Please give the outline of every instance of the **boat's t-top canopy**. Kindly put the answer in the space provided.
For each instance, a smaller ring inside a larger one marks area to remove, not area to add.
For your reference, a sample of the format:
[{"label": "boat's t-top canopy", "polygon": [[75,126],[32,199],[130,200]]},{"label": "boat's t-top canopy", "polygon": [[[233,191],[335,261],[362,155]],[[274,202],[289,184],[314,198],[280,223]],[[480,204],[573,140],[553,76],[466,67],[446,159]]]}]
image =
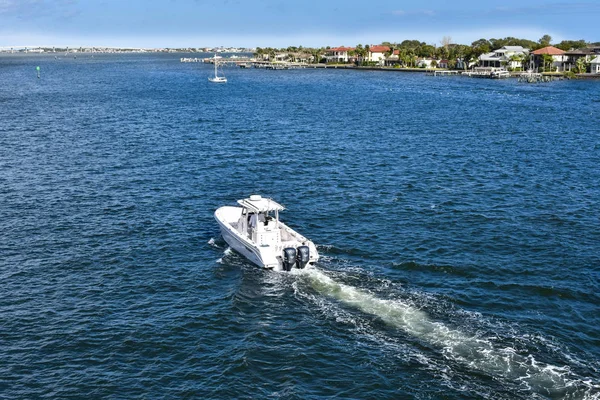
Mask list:
[{"label": "boat's t-top canopy", "polygon": [[270,199],[263,198],[259,195],[252,195],[248,198],[236,201],[242,206],[247,209],[251,212],[259,213],[263,213],[271,211],[280,211],[285,209],[282,205]]}]

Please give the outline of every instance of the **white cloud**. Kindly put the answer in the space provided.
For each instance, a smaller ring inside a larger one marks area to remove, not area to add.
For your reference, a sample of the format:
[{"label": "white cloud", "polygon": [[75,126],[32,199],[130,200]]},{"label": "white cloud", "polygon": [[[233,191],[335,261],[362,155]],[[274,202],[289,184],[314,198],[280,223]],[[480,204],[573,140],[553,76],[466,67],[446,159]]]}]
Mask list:
[{"label": "white cloud", "polygon": [[417,10],[395,10],[391,11],[392,16],[393,15],[400,16],[416,16],[420,15],[429,16],[433,16],[437,14],[434,10],[424,9],[419,9]]},{"label": "white cloud", "polygon": [[15,0],[0,0],[0,14],[9,12],[14,9],[17,5],[17,1]]},{"label": "white cloud", "polygon": [[6,15],[10,17],[15,17],[25,19],[30,19],[48,16],[49,15],[67,16],[77,12],[78,4],[78,0],[55,0],[51,1],[37,0],[0,0],[0,15]]}]

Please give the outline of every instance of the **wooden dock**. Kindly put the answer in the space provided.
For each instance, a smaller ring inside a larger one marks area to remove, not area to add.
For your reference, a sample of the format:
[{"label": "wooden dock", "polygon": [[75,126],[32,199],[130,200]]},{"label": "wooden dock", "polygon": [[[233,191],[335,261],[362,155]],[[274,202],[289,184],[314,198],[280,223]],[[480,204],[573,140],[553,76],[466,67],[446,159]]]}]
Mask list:
[{"label": "wooden dock", "polygon": [[[295,62],[273,61],[258,60],[253,58],[241,57],[230,57],[228,58],[217,58],[216,62],[221,65],[225,65],[238,66],[242,68],[261,68],[275,70],[285,70],[290,69],[313,68],[325,69],[329,68],[334,69],[339,68],[344,69],[357,68],[353,65],[338,65],[314,64],[303,62]],[[214,57],[208,57],[206,58],[180,58],[180,62],[185,63],[195,63],[199,62],[212,64],[216,61]]]},{"label": "wooden dock", "polygon": [[435,70],[431,71],[428,71],[428,75],[437,76],[456,76],[460,74],[460,71],[456,70]]}]

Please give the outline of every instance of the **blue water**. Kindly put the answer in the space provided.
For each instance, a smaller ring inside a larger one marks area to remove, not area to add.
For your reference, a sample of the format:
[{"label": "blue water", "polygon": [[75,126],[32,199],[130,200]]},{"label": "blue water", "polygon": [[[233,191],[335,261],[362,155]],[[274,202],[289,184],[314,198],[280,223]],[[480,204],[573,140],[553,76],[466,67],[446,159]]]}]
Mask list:
[{"label": "blue water", "polygon": [[[224,68],[227,85],[208,83],[211,65],[179,63],[179,55],[56,55],[0,55],[0,398],[156,398],[403,399],[599,399],[600,391],[600,81],[560,81],[537,85],[456,77],[434,78],[422,74],[311,69],[282,71]],[[214,209],[255,193],[270,196],[288,207],[281,219],[317,243],[322,258],[316,268],[286,274],[263,271],[226,247],[213,218]]]}]

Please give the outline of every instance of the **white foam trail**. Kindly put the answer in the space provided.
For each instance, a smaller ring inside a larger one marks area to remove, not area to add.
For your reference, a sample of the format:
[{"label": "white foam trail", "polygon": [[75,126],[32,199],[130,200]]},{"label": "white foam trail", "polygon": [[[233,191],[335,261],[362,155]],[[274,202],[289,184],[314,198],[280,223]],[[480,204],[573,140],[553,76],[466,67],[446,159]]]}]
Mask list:
[{"label": "white foam trail", "polygon": [[215,261],[219,264],[225,264],[224,258],[233,253],[233,250],[229,247],[227,247],[223,252],[223,256]]},{"label": "white foam trail", "polygon": [[220,246],[219,246],[214,238],[211,238],[208,242],[209,245],[213,247],[218,249],[222,247]]},{"label": "white foam trail", "polygon": [[383,300],[363,290],[337,282],[316,268],[307,268],[298,273],[308,277],[312,287],[323,295],[329,296],[369,314],[375,315],[389,325],[396,327],[417,338],[442,349],[442,354],[446,357],[493,376],[504,377],[520,384],[524,388],[546,395],[559,396],[575,391],[583,382],[579,380],[570,380],[565,377],[570,372],[568,367],[559,367],[538,362],[530,355],[522,355],[512,348],[496,348],[489,339],[468,335],[463,332],[431,319],[428,314],[400,300]]}]

